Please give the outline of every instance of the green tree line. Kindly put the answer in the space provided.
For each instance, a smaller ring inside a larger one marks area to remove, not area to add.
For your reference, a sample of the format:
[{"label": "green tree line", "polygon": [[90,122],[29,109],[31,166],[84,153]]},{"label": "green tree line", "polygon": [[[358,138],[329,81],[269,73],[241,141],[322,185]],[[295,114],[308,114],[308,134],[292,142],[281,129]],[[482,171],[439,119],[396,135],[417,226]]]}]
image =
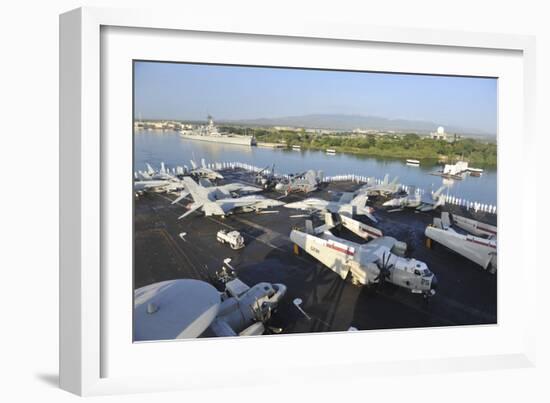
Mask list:
[{"label": "green tree line", "polygon": [[234,133],[254,135],[259,142],[286,143],[288,148],[298,144],[302,148],[324,150],[328,148],[334,149],[340,152],[360,154],[379,157],[398,158],[433,159],[452,161],[463,159],[471,163],[488,166],[496,166],[497,160],[497,147],[495,143],[468,138],[459,138],[452,141],[438,140],[420,136],[413,133],[401,135],[383,135],[369,134],[365,135],[339,134],[326,134],[320,135],[303,131],[295,131],[273,130],[256,128],[252,129],[236,128],[225,128]]}]

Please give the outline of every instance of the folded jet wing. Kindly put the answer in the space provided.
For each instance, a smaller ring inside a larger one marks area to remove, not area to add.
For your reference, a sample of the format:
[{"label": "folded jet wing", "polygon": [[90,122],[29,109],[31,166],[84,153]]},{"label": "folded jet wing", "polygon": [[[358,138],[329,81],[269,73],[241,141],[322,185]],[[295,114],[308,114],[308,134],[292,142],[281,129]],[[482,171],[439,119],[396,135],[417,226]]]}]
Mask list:
[{"label": "folded jet wing", "polygon": [[[382,231],[376,228],[356,220],[344,214],[335,214],[327,212],[323,216],[325,224],[315,228],[308,232],[318,235],[333,229],[334,228],[341,225],[358,236],[366,240],[379,238],[383,236]],[[310,221],[306,221],[307,224]]]}]

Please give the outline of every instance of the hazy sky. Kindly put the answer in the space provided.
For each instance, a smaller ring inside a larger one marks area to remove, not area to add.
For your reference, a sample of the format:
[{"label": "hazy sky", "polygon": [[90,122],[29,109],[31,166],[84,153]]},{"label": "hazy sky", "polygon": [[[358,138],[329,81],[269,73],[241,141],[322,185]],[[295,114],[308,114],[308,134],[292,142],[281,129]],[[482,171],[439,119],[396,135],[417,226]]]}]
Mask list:
[{"label": "hazy sky", "polygon": [[243,67],[149,62],[135,62],[135,118],[205,120],[208,113],[218,120],[268,118],[314,114],[353,114],[391,118],[432,121],[438,124],[474,129],[492,134],[496,133],[497,95],[497,79],[392,74],[343,72],[276,68]]}]

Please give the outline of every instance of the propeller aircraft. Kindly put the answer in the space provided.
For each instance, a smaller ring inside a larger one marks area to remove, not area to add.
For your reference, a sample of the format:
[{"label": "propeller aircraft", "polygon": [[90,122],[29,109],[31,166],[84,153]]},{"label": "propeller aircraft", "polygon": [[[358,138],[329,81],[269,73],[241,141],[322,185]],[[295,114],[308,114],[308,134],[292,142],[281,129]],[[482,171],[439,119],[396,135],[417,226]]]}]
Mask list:
[{"label": "propeller aircraft", "polygon": [[[329,230],[335,226],[335,222],[328,213],[325,217],[326,224],[314,229],[311,221],[306,221],[306,232],[293,229],[289,238],[298,246],[337,274],[344,280],[349,276],[354,284],[368,286],[374,284],[390,283],[407,289],[414,293],[422,294],[426,297],[434,295],[437,287],[437,278],[429,269],[425,263],[415,259],[405,257],[406,244],[388,236],[379,236],[366,243],[360,244],[334,236]],[[356,220],[346,217],[347,222]]]}]

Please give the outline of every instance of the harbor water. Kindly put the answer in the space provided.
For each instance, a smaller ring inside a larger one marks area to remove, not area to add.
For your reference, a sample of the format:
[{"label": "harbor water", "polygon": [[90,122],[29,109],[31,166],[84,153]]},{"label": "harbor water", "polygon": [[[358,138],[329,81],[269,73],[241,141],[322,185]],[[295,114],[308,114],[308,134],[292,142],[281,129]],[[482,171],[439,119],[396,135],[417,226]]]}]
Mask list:
[{"label": "harbor water", "polygon": [[435,161],[429,164],[424,161],[418,166],[407,165],[405,159],[392,159],[376,158],[360,155],[338,153],[328,154],[324,151],[275,149],[206,142],[181,138],[177,132],[165,130],[136,130],[134,138],[134,171],[144,170],[146,162],[157,168],[162,161],[170,168],[187,165],[189,168],[191,158],[199,164],[202,157],[207,163],[218,162],[241,162],[260,167],[275,165],[275,172],[283,174],[304,172],[309,169],[322,170],[325,176],[331,176],[351,174],[382,179],[386,174],[390,174],[390,180],[397,175],[401,184],[420,188],[426,191],[434,191],[444,184],[448,185],[448,194],[476,202],[497,205],[497,172],[495,167],[482,167],[484,171],[481,177],[466,176],[463,180],[449,180],[430,174],[441,168]]}]

